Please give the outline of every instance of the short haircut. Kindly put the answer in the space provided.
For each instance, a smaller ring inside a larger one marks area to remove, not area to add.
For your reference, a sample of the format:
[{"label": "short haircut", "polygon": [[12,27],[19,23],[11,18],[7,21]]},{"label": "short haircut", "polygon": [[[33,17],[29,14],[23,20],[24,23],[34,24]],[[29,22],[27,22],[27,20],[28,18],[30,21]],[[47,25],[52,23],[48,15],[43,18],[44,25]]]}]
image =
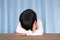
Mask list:
[{"label": "short haircut", "polygon": [[34,21],[37,21],[37,17],[36,13],[32,10],[30,9],[28,9],[24,11],[20,14],[19,20],[21,24],[22,28],[24,28],[26,30],[31,30],[31,32],[33,27]]}]

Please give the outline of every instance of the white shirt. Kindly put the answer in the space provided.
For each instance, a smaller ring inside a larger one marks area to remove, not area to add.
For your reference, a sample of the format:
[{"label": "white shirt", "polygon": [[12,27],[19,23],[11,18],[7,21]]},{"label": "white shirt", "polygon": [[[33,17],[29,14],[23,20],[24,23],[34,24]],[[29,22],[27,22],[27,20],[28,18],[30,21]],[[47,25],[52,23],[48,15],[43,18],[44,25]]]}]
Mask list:
[{"label": "white shirt", "polygon": [[43,35],[43,28],[42,21],[41,20],[37,20],[37,23],[38,27],[36,31],[32,33],[32,31],[30,30],[26,31],[26,30],[22,28],[20,23],[18,24],[16,29],[16,33],[23,33],[27,35]]}]

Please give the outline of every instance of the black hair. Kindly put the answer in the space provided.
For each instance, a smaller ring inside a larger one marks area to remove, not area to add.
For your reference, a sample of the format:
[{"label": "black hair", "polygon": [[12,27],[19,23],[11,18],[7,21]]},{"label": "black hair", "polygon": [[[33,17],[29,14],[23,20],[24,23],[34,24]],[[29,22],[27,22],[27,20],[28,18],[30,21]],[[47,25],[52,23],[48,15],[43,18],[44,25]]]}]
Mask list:
[{"label": "black hair", "polygon": [[30,9],[26,9],[28,10],[23,11],[20,16],[19,19],[20,22],[23,29],[24,28],[26,30],[31,30],[31,32],[33,27],[34,21],[37,21],[37,17],[36,13],[32,10]]}]

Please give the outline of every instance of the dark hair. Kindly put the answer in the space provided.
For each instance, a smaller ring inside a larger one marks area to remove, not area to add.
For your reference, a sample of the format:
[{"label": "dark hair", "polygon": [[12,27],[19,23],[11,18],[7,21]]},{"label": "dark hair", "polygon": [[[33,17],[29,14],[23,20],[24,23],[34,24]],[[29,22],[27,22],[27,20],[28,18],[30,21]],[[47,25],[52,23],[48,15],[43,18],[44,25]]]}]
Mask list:
[{"label": "dark hair", "polygon": [[32,30],[33,25],[35,20],[37,21],[37,17],[35,12],[33,10],[29,9],[28,9],[24,11],[23,11],[20,16],[19,19],[19,20],[21,23],[22,28],[24,28],[26,30]]}]

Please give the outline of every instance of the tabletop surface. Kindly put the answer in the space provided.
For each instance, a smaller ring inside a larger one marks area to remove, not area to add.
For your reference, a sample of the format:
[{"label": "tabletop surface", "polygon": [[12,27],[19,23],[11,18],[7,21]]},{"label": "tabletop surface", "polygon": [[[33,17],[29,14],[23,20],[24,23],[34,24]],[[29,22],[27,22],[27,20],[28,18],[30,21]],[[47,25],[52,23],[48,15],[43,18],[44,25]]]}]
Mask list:
[{"label": "tabletop surface", "polygon": [[0,34],[0,40],[60,40],[60,34],[45,34],[38,36],[25,36],[21,35],[9,34]]}]

